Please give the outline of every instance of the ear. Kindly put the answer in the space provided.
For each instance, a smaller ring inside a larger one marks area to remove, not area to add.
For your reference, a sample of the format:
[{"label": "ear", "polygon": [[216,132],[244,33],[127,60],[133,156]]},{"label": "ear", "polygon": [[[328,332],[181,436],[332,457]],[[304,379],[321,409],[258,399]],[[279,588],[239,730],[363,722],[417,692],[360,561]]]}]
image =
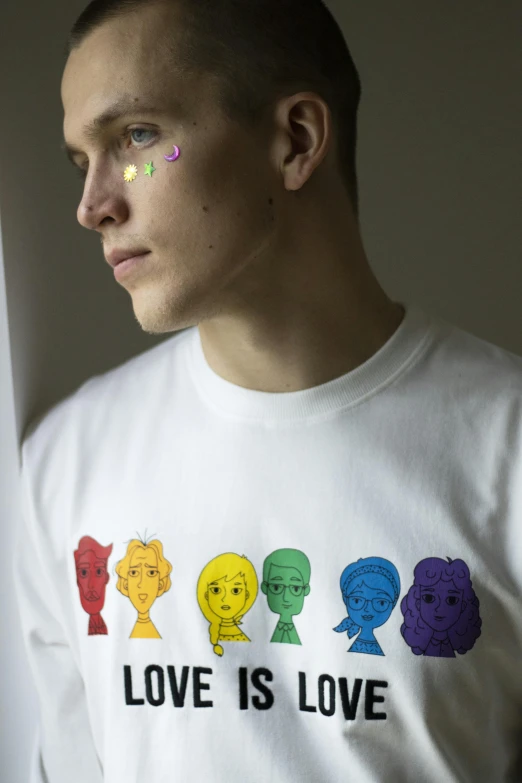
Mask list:
[{"label": "ear", "polygon": [[261,584],[261,589],[264,594],[267,595],[268,587],[266,582],[264,580]]},{"label": "ear", "polygon": [[250,595],[250,593],[247,589],[246,591],[246,598],[248,599]]},{"label": "ear", "polygon": [[204,593],[204,597],[207,602],[208,602],[208,590]]},{"label": "ear", "polygon": [[125,579],[123,581],[123,591],[124,593],[128,598],[129,594],[128,585],[128,581],[129,580]]},{"label": "ear", "polygon": [[310,585],[306,585],[305,587],[304,594],[306,597],[310,592]]}]

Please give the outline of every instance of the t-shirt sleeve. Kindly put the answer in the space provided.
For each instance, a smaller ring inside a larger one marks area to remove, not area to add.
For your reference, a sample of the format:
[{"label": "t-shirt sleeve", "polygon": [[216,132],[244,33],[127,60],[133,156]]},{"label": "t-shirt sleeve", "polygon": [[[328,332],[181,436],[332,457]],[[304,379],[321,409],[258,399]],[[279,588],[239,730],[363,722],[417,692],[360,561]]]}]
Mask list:
[{"label": "t-shirt sleeve", "polygon": [[39,720],[31,766],[31,783],[103,783],[103,770],[95,748],[89,719],[83,678],[68,642],[60,607],[58,587],[53,580],[53,557],[48,538],[42,528],[32,494],[30,474],[26,449],[24,443],[20,476],[20,509],[19,524],[16,532],[13,564],[16,596],[24,644],[37,693],[39,709]]}]

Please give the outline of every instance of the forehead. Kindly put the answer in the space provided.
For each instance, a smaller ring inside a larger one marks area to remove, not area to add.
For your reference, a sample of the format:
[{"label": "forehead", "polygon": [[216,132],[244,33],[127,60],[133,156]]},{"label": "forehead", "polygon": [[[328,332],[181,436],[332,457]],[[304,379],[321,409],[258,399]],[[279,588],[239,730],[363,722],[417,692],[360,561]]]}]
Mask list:
[{"label": "forehead", "polygon": [[282,566],[270,564],[269,579],[286,579],[288,578],[295,583],[303,581],[300,571],[296,568],[292,566]]},{"label": "forehead", "polygon": [[244,575],[238,573],[236,576],[229,578],[225,575],[221,577],[212,580],[209,584],[212,584],[220,582],[227,582],[240,583],[244,583],[245,579]]},{"label": "forehead", "polygon": [[61,96],[64,112],[64,137],[74,145],[84,141],[83,130],[89,123],[119,102],[124,101],[131,104],[138,110],[143,106],[152,106],[167,114],[179,114],[182,96],[188,96],[188,77],[179,78],[176,73],[173,35],[167,31],[174,29],[169,18],[169,26],[154,3],[151,8],[146,8],[103,23],[100,27],[91,32],[78,48],[72,51],[65,66],[61,86]]},{"label": "forehead", "polygon": [[135,85],[135,89],[147,83],[151,86],[151,79],[160,78],[166,62],[167,29],[176,29],[168,26],[154,3],[149,9],[146,5],[138,11],[127,13],[117,18],[104,21],[100,26],[89,33],[80,46],[72,51],[68,59],[63,73],[61,89],[63,104],[72,104],[81,103],[85,96],[102,89],[108,93],[111,86],[113,90],[125,85]]},{"label": "forehead", "polygon": [[104,559],[97,556],[93,550],[87,550],[80,556],[79,560],[79,564],[87,562],[93,563],[99,561],[100,565],[104,563]]},{"label": "forehead", "polygon": [[134,553],[132,557],[133,561],[146,561],[149,563],[157,563],[156,551],[151,547],[142,548],[144,547],[138,547]]}]

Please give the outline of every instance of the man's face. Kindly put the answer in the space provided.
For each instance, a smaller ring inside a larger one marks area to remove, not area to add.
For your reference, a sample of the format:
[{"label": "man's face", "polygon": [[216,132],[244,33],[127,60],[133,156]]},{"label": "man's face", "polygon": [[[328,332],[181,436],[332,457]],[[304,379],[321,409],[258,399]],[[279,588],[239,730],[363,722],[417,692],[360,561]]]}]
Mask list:
[{"label": "man's face", "polygon": [[284,567],[271,564],[269,572],[268,580],[262,592],[266,592],[269,607],[272,612],[282,615],[293,616],[300,614],[302,610],[305,596],[309,591],[309,587],[304,585],[303,579],[299,570],[293,567]]},{"label": "man's face", "polygon": [[132,557],[126,580],[126,586],[130,600],[139,613],[144,614],[149,611],[161,590],[157,556],[155,550],[149,547],[136,547]]},{"label": "man's face", "polygon": [[[254,137],[222,117],[215,105],[209,77],[176,76],[167,66],[165,47],[175,48],[174,36],[166,31],[182,29],[182,20],[177,24],[176,10],[153,5],[101,25],[69,56],[62,80],[65,142],[81,150],[74,160],[88,171],[76,217],[82,226],[100,233],[105,254],[114,249],[145,248],[151,250],[145,261],[118,282],[131,294],[136,319],[147,333],[158,334],[186,328],[216,315],[232,302],[239,304],[249,285],[244,279],[240,288],[236,279],[245,268],[258,264],[275,240],[274,220],[269,202],[276,189],[277,164],[270,166],[268,156],[269,135],[261,127]],[[135,109],[106,128],[97,142],[87,139],[83,127],[123,97],[129,98]],[[124,170],[133,163],[139,173],[132,183],[124,180]],[[174,144],[181,150],[179,159],[168,163],[163,155],[172,155]],[[145,174],[145,164],[152,162],[155,169],[151,177]],[[139,111],[144,106],[156,107],[154,115]]]},{"label": "man's face", "polygon": [[106,586],[110,578],[107,572],[106,560],[98,558],[93,550],[87,550],[80,556],[76,566],[77,580],[82,607],[87,613],[91,615],[99,613],[103,609],[105,598],[105,594]]}]

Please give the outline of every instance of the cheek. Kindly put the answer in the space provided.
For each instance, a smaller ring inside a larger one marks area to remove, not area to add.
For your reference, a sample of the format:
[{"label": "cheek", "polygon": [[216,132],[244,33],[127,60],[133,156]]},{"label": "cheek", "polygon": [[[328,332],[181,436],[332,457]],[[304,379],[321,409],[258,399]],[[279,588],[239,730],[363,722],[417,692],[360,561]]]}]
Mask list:
[{"label": "cheek", "polygon": [[429,617],[433,615],[435,606],[436,605],[436,601],[428,603],[421,599],[420,602],[420,610],[421,616]]}]

